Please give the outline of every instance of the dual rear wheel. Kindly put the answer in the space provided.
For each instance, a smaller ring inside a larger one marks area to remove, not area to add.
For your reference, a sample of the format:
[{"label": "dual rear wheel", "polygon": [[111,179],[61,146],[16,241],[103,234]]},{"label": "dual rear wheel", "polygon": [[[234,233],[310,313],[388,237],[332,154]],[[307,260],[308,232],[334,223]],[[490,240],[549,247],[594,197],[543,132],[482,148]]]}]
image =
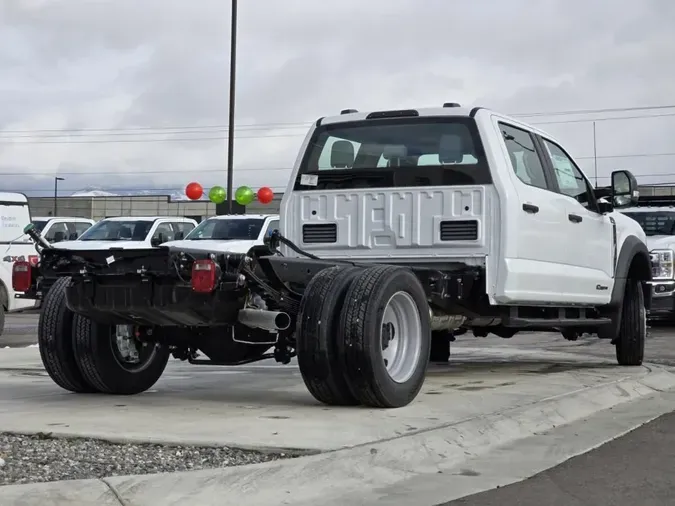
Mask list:
[{"label": "dual rear wheel", "polygon": [[373,266],[365,269],[339,266],[325,269],[316,275],[306,288],[297,322],[296,341],[299,368],[306,386],[315,399],[329,405],[361,405],[380,408],[393,408],[405,406],[414,400],[423,385],[429,360],[431,341],[430,316],[425,292],[418,279],[410,269],[394,266]]},{"label": "dual rear wheel", "polygon": [[65,390],[77,393],[101,393],[121,395],[137,394],[147,390],[153,386],[161,376],[171,355],[168,347],[139,342],[128,327],[100,324],[74,313],[67,307],[65,291],[71,278],[59,278],[44,298],[38,326],[38,342],[41,358],[46,371],[55,383]]}]

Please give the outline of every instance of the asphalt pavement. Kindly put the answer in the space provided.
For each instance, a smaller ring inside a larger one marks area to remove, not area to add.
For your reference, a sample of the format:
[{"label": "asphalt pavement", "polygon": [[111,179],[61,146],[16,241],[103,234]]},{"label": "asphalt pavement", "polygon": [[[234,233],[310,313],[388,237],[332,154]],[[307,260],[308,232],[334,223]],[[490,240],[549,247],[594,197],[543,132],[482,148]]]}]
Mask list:
[{"label": "asphalt pavement", "polygon": [[37,327],[39,315],[35,313],[18,313],[6,315],[5,329],[2,335],[0,335],[0,348],[16,348],[29,346],[37,343]]},{"label": "asphalt pavement", "polygon": [[554,468],[536,475],[524,481],[446,503],[442,506],[642,506],[672,506],[675,502],[675,482],[672,471],[675,467],[675,413],[671,413],[643,426],[624,436],[583,455],[573,458]]}]

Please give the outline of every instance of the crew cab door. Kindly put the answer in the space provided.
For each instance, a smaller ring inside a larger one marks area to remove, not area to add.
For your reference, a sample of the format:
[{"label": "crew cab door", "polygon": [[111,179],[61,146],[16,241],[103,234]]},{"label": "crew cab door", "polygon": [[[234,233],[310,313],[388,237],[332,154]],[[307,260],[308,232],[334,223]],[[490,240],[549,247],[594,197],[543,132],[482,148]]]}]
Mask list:
[{"label": "crew cab door", "polygon": [[557,142],[538,136],[545,155],[547,168],[555,178],[556,192],[565,197],[566,221],[561,228],[570,239],[565,250],[570,268],[568,273],[578,287],[577,302],[600,304],[609,302],[614,280],[614,258],[615,244],[614,225],[610,217],[599,213],[598,204],[591,185],[588,180],[569,154]]},{"label": "crew cab door", "polygon": [[515,193],[504,197],[508,232],[502,238],[504,264],[500,268],[500,281],[494,293],[496,303],[516,303],[525,304],[569,302],[576,297],[577,287],[568,277],[567,262],[568,235],[560,229],[567,219],[565,197],[553,191],[556,187],[549,171],[545,169],[544,155],[533,133],[523,127],[495,118],[495,123],[504,155],[504,164],[499,165],[509,172],[505,182],[515,189]]}]

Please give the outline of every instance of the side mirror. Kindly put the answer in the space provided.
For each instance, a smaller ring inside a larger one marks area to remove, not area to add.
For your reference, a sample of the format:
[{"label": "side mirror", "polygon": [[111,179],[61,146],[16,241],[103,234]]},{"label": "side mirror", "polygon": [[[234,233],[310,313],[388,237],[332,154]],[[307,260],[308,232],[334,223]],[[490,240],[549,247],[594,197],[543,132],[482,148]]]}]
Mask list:
[{"label": "side mirror", "polygon": [[184,237],[184,232],[180,231],[175,234],[174,240],[182,240]]},{"label": "side mirror", "polygon": [[60,242],[65,240],[65,233],[60,231],[59,231],[55,233],[52,241],[50,242]]},{"label": "side mirror", "polygon": [[156,247],[160,245],[165,242],[165,241],[164,237],[162,233],[159,233],[157,236],[152,238],[151,241],[151,246]]},{"label": "side mirror", "polygon": [[623,170],[612,172],[611,177],[612,203],[615,208],[623,208],[633,206],[637,204],[639,197],[638,184],[636,179],[630,171]]},{"label": "side mirror", "polygon": [[69,240],[77,240],[78,236],[77,232],[70,233]]}]

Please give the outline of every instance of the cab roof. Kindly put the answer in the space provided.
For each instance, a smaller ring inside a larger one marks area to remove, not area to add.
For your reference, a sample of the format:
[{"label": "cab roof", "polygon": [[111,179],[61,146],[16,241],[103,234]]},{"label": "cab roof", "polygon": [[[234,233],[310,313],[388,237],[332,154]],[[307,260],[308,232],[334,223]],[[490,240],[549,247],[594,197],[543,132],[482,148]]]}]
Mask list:
[{"label": "cab roof", "polygon": [[37,217],[32,217],[33,221],[44,221],[59,220],[78,221],[91,222],[96,221],[88,218],[78,217],[69,217],[59,216],[55,217],[53,216],[41,217]]},{"label": "cab roof", "polygon": [[265,219],[269,218],[274,219],[279,219],[279,215],[269,214],[234,214],[230,215],[218,215],[207,218],[210,219]]},{"label": "cab roof", "polygon": [[361,121],[372,119],[401,119],[417,117],[464,117],[479,118],[485,115],[494,115],[507,122],[517,126],[525,127],[529,130],[558,143],[555,137],[531,124],[514,117],[481,106],[465,107],[455,103],[447,103],[440,107],[429,107],[392,110],[370,111],[359,112],[354,109],[344,109],[341,114],[321,118],[316,122],[315,126]]},{"label": "cab roof", "polygon": [[176,221],[186,221],[193,222],[193,219],[180,216],[129,216],[125,217],[120,215],[119,217],[115,217],[105,218],[106,221],[156,221],[162,219],[166,219]]}]

